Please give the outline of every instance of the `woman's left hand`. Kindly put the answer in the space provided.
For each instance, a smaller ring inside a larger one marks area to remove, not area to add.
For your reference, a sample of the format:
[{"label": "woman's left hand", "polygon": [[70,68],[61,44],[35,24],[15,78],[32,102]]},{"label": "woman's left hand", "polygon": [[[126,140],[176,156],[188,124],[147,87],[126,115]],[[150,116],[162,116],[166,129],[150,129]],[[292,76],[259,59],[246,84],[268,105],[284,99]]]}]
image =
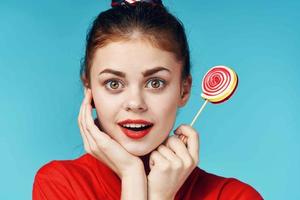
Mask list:
[{"label": "woman's left hand", "polygon": [[169,136],[164,143],[157,147],[157,149],[152,152],[149,159],[150,171],[149,175],[147,176],[148,182],[148,199],[174,199],[177,192],[190,174],[198,164],[199,158],[199,135],[191,126],[187,125],[182,125],[176,129],[174,136]]}]

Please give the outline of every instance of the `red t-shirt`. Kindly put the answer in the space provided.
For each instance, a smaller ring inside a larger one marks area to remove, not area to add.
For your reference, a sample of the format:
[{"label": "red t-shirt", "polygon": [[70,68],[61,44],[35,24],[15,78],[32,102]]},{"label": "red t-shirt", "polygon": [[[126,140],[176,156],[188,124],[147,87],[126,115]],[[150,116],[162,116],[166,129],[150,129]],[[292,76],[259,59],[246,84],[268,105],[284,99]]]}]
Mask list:
[{"label": "red t-shirt", "polygon": [[[85,154],[78,158],[73,160],[66,160],[52,161],[40,168],[35,176],[32,193],[33,200],[103,200],[115,200],[120,199],[121,193],[121,180],[112,170],[90,154]],[[234,178],[227,178],[208,173],[198,167],[196,167],[190,175],[177,193],[175,200],[259,200],[263,200],[261,196],[253,187]]]}]

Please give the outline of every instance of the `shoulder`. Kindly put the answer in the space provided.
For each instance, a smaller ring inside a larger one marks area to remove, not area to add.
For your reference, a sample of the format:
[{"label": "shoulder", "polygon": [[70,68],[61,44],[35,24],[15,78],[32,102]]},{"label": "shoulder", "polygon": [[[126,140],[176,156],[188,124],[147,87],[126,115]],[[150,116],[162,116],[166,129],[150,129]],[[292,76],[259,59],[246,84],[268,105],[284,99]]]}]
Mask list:
[{"label": "shoulder", "polygon": [[53,160],[45,164],[37,170],[36,174],[35,175],[35,180],[39,179],[40,180],[49,180],[63,182],[67,180],[68,179],[76,178],[77,180],[80,176],[84,176],[88,177],[88,173],[89,174],[93,173],[93,171],[97,171],[101,172],[102,171],[97,169],[102,168],[103,168],[101,162],[98,161],[90,155],[86,153],[74,159],[66,160]]},{"label": "shoulder", "polygon": [[54,160],[49,162],[45,164],[37,170],[35,177],[35,179],[39,178],[40,179],[46,179],[50,178],[54,180],[61,180],[65,178],[71,171],[75,171],[83,167],[84,165],[84,163],[88,163],[86,154],[80,157],[73,160]]},{"label": "shoulder", "polygon": [[68,169],[72,168],[74,161],[70,160],[54,160],[45,164],[38,169],[35,175],[34,180],[34,188],[38,187],[39,185],[43,185],[43,186],[51,184],[67,185],[69,177],[68,176],[70,170]]},{"label": "shoulder", "polygon": [[61,199],[63,200],[68,199],[72,199],[73,197],[73,192],[67,178],[65,174],[65,170],[63,166],[62,161],[52,161],[47,163],[40,168],[35,175],[33,184],[32,193],[32,199],[35,200],[54,199],[52,200]]},{"label": "shoulder", "polygon": [[34,200],[39,199],[61,199],[59,200],[71,199],[75,196],[78,191],[74,191],[75,186],[78,185],[78,181],[82,180],[85,175],[86,175],[89,168],[92,168],[87,166],[92,165],[87,159],[86,154],[74,160],[54,160],[47,163],[38,169],[35,175],[33,185],[32,191],[32,195]]},{"label": "shoulder", "polygon": [[45,164],[38,169],[35,175],[34,180],[34,187],[38,185],[48,186],[51,184],[56,184],[67,187],[84,176],[85,176],[89,177],[85,174],[91,173],[90,171],[95,168],[93,166],[95,165],[93,160],[92,160],[88,154],[84,154],[77,158],[72,160],[53,160]]},{"label": "shoulder", "polygon": [[65,185],[70,186],[76,184],[76,185],[89,184],[93,184],[96,179],[98,180],[106,181],[109,179],[113,181],[118,182],[119,180],[118,176],[107,166],[103,163],[91,155],[87,153],[77,158],[72,160],[54,160],[47,163],[37,170],[36,174],[34,178],[34,182],[41,182],[56,183]]},{"label": "shoulder", "polygon": [[263,198],[258,191],[248,184],[235,178],[226,178],[226,180],[223,185],[220,191],[220,199],[228,199],[229,196],[231,199],[246,200],[262,200]]},{"label": "shoulder", "polygon": [[47,163],[38,169],[38,170],[35,175],[35,180],[43,180],[50,179],[54,181],[57,180],[57,181],[62,180],[64,179],[63,174],[65,174],[66,169],[65,168],[66,164],[62,161],[53,160],[53,161]]},{"label": "shoulder", "polygon": [[111,195],[115,200],[120,196],[119,192],[121,187],[120,180],[114,172],[108,167],[91,155],[85,154],[78,158],[73,160],[54,160],[45,164],[41,168],[40,167],[35,175],[32,192],[33,200],[41,200],[48,199],[55,200],[84,199],[108,199]]},{"label": "shoulder", "polygon": [[200,199],[212,199],[229,200],[227,199],[234,200],[261,200],[263,199],[259,193],[250,185],[239,180],[235,178],[228,178],[220,176],[215,174],[209,173],[198,167],[196,167],[192,173],[191,173],[183,187],[181,192],[183,192],[189,195],[196,196]]}]

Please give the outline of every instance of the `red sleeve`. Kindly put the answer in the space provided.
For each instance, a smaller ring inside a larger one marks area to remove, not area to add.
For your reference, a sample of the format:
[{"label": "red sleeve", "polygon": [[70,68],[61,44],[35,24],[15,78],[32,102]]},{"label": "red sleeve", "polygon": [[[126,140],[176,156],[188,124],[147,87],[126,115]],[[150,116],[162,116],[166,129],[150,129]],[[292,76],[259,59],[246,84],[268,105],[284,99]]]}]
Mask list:
[{"label": "red sleeve", "polygon": [[220,200],[263,200],[263,197],[251,186],[245,183],[234,178],[229,178],[229,179],[223,186],[220,196]]},{"label": "red sleeve", "polygon": [[60,171],[55,161],[53,161],[49,163],[40,168],[35,176],[32,192],[32,199],[35,200],[69,200],[74,199],[72,196],[72,191],[70,190],[70,186],[67,181],[67,180]]}]

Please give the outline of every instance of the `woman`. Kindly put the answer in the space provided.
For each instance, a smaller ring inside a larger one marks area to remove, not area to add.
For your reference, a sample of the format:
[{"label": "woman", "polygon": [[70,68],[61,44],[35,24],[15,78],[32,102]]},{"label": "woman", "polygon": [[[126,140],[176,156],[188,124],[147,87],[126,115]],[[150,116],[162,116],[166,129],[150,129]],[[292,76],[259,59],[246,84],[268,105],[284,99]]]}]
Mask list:
[{"label": "woman", "polygon": [[[176,129],[173,136],[169,136],[175,121],[177,109],[185,105],[189,99],[192,81],[190,73],[190,62],[188,45],[183,25],[173,15],[169,13],[160,0],[146,1],[112,1],[112,8],[99,14],[89,32],[87,38],[85,59],[81,71],[81,77],[85,90],[85,97],[81,106],[78,118],[78,122],[85,149],[87,153],[74,160],[52,161],[41,168],[36,174],[33,189],[33,199],[127,199],[134,200],[151,199],[155,200],[174,199],[249,199],[254,200],[262,198],[256,190],[249,185],[233,178],[227,178],[207,173],[198,167],[199,155],[199,134],[191,127],[187,125],[182,125]],[[93,120],[91,110],[96,108],[97,118]]]}]

